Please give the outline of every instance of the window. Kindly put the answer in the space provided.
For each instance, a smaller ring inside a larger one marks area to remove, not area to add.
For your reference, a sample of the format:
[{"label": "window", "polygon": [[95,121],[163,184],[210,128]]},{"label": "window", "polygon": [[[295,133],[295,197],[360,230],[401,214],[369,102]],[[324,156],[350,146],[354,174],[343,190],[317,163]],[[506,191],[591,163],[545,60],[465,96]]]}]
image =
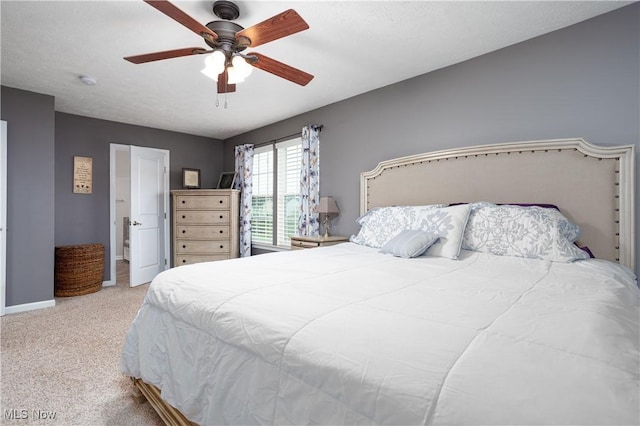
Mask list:
[{"label": "window", "polygon": [[259,147],[254,151],[253,172],[252,219],[252,243],[285,247],[290,247],[290,237],[296,234],[299,213],[300,197],[301,142],[300,137],[264,147]]}]

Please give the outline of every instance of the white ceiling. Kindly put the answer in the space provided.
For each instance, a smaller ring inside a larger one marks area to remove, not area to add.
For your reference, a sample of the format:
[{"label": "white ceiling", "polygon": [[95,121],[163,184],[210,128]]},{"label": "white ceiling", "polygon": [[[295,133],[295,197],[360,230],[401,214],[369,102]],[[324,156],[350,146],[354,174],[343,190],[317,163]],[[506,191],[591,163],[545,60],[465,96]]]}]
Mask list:
[{"label": "white ceiling", "polygon": [[[201,74],[204,56],[192,56],[136,65],[121,59],[127,56],[186,47],[207,47],[199,37],[141,0],[115,1],[2,1],[0,5],[1,23],[1,85],[55,96],[56,111],[222,139],[227,138],[381,87],[472,58],[584,20],[631,3],[612,1],[513,1],[509,2],[415,1],[315,1],[295,2],[273,1],[237,1],[241,15],[235,22],[247,28],[291,7],[309,23],[310,29],[258,47],[256,51],[313,74],[315,78],[305,88],[258,69],[227,98],[228,108],[224,108],[224,96],[220,96],[220,106],[216,108],[216,83]],[[213,0],[200,1],[172,1],[175,5],[203,24],[218,19],[211,10]],[[80,74],[97,78],[97,86],[85,86],[79,79]]]}]

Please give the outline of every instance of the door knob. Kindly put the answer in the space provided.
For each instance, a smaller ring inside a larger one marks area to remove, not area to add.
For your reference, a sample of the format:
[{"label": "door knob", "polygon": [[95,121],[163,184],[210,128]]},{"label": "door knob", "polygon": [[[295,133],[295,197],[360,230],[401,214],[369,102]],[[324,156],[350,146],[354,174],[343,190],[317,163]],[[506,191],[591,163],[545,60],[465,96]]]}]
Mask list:
[{"label": "door knob", "polygon": [[132,224],[134,226],[138,226],[143,224],[141,223],[140,223],[134,220]]}]

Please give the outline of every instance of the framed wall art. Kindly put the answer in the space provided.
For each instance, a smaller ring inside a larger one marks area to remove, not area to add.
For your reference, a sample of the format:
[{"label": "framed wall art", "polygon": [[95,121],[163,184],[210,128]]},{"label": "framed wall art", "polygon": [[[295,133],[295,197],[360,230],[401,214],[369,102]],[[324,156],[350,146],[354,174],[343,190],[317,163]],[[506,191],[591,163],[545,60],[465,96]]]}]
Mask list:
[{"label": "framed wall art", "polygon": [[182,184],[183,188],[188,189],[199,189],[201,184],[200,169],[184,168],[182,170]]},{"label": "framed wall art", "polygon": [[86,194],[92,194],[92,158],[88,157],[74,156],[73,183],[73,193]]},{"label": "framed wall art", "polygon": [[236,172],[225,172],[221,173],[217,187],[217,189],[233,189],[235,181],[236,176]]}]

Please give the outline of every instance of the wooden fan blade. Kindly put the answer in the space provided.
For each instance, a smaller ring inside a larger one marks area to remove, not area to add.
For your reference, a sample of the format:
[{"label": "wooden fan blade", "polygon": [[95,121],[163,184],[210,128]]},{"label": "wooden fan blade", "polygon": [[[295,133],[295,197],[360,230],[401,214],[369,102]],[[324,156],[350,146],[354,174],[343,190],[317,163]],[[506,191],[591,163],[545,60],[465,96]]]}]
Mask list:
[{"label": "wooden fan blade", "polygon": [[242,42],[241,38],[244,37],[250,39],[249,46],[254,47],[264,44],[289,35],[305,30],[309,28],[308,24],[301,18],[295,10],[290,9],[273,17],[253,26],[240,31],[236,35],[236,39]]},{"label": "wooden fan blade", "polygon": [[173,19],[200,36],[209,41],[213,42],[218,38],[217,34],[191,17],[180,9],[175,6],[171,3],[165,0],[143,0],[147,3],[169,17]]},{"label": "wooden fan blade", "polygon": [[184,48],[166,51],[157,52],[139,55],[125,57],[124,59],[135,64],[139,64],[149,62],[173,58],[186,56],[203,54],[208,52],[207,50],[197,47],[192,47],[188,48]]},{"label": "wooden fan blade", "polygon": [[252,51],[248,56],[255,56],[259,59],[256,62],[250,63],[255,67],[305,87],[314,77],[314,76],[298,69],[275,60],[261,54]]},{"label": "wooden fan blade", "polygon": [[226,68],[223,73],[219,74],[218,79],[217,86],[218,94],[235,92],[236,90],[236,85],[234,84],[228,84],[228,74]]}]

